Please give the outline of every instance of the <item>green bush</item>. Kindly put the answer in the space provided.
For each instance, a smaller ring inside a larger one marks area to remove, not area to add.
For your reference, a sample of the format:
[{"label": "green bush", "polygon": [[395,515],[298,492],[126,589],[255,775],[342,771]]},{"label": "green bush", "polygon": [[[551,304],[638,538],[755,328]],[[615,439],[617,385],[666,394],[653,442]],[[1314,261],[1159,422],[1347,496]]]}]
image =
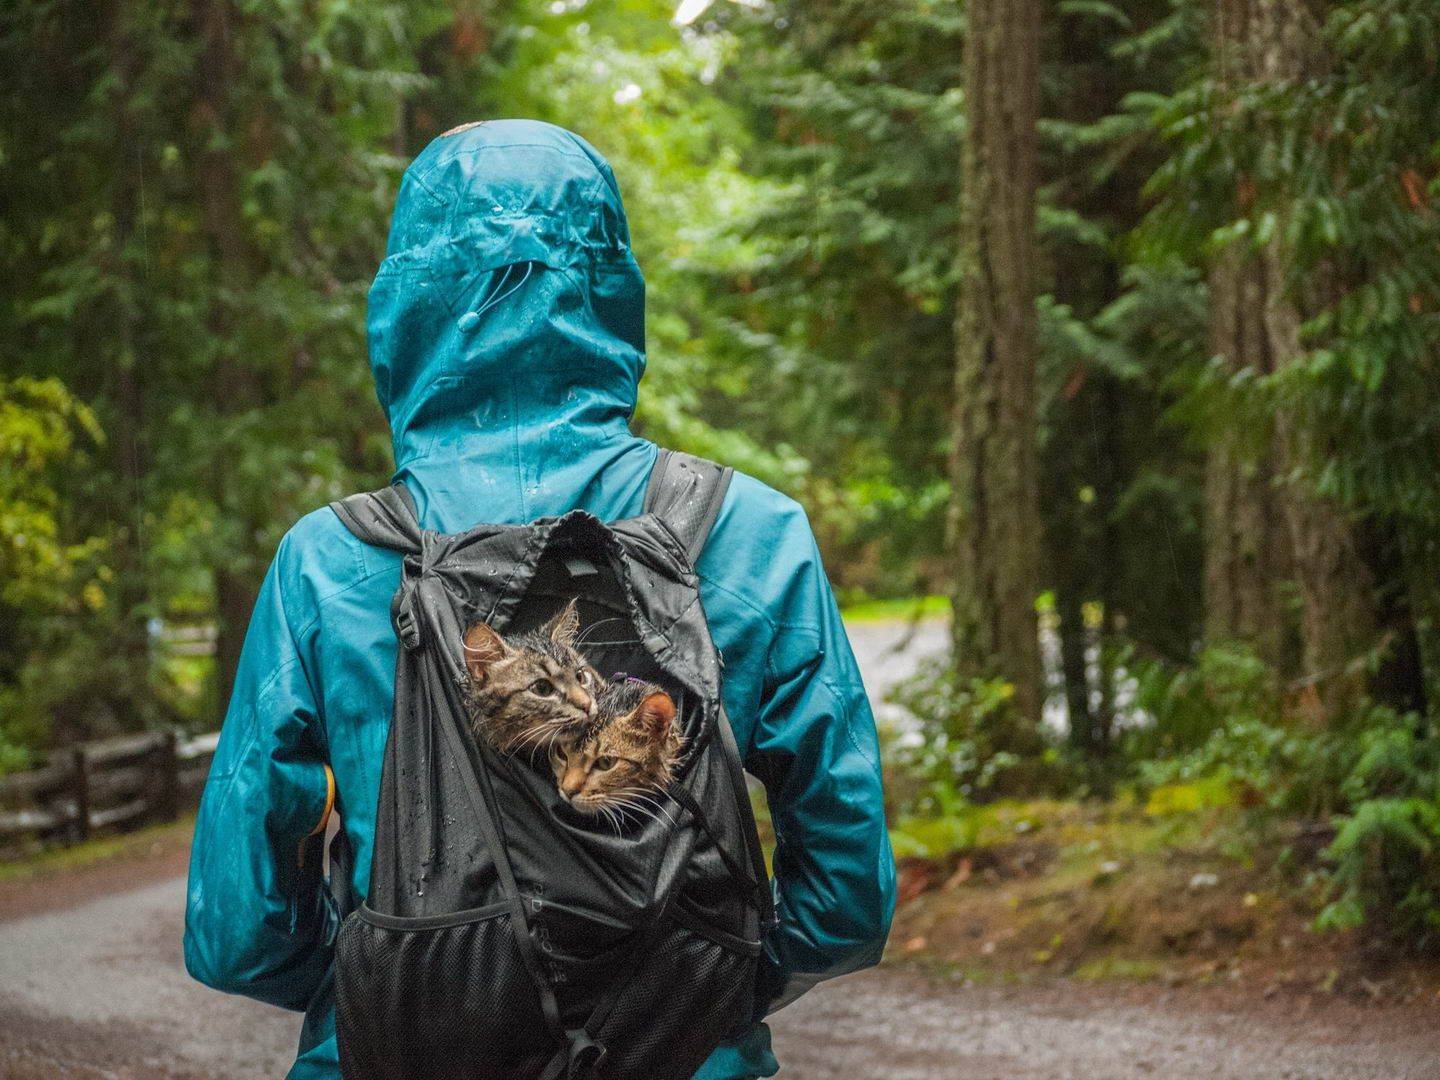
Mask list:
[{"label": "green bush", "polygon": [[978,846],[983,821],[974,806],[956,806],[952,811],[937,815],[904,816],[889,832],[896,858],[916,857],[930,859],[941,859],[955,852],[963,851]]},{"label": "green bush", "polygon": [[893,689],[886,699],[904,709],[914,720],[916,729],[897,738],[889,755],[890,761],[914,786],[901,811],[921,816],[950,816],[970,801],[1007,795],[1035,793],[1047,771],[1053,771],[1054,754],[1030,723],[1017,712],[1013,686],[1004,680],[963,677],[941,662],[933,662]]},{"label": "green bush", "polygon": [[1349,758],[1343,741],[1324,735],[1293,730],[1281,724],[1243,715],[1220,721],[1203,744],[1183,754],[1135,763],[1141,786],[1153,790],[1165,785],[1222,782],[1230,787],[1239,803],[1253,808],[1311,817],[1322,816],[1335,808],[1339,783]]},{"label": "green bush", "polygon": [[1358,754],[1339,788],[1349,808],[1334,819],[1338,832],[1325,854],[1331,864],[1329,899],[1317,922],[1322,928],[1372,927],[1408,949],[1434,951],[1440,940],[1440,800],[1440,749],[1428,724],[1415,714],[1397,714],[1387,709],[1372,709],[1357,740]]},{"label": "green bush", "polygon": [[1369,723],[1364,715],[1350,727],[1321,731],[1299,726],[1286,715],[1280,677],[1250,650],[1236,643],[1205,649],[1191,668],[1177,669],[1154,663],[1137,665],[1137,704],[1147,717],[1147,724],[1128,733],[1121,747],[1142,789],[1210,782],[1228,784],[1236,801],[1249,808],[1319,819],[1345,807],[1341,786],[1357,758],[1356,733]]},{"label": "green bush", "polygon": [[[1440,745],[1420,716],[1371,705],[1350,723],[1320,732],[1287,723],[1275,680],[1264,666],[1239,648],[1205,652],[1193,669],[1169,674],[1152,667],[1142,678],[1141,699],[1153,716],[1153,730],[1134,732],[1126,745],[1142,787],[1150,789],[1152,805],[1164,809],[1180,795],[1215,794],[1226,787],[1239,802],[1271,818],[1282,815],[1332,821],[1337,833],[1323,854],[1326,903],[1316,922],[1321,929],[1366,928],[1410,950],[1433,950],[1440,945]],[[1253,826],[1263,828],[1262,820],[1252,815]]]},{"label": "green bush", "polygon": [[1245,738],[1254,742],[1262,729],[1278,728],[1282,716],[1277,674],[1252,651],[1239,643],[1212,646],[1201,652],[1192,666],[1179,668],[1156,661],[1126,660],[1125,665],[1136,677],[1136,708],[1147,717],[1147,723],[1128,732],[1123,741],[1124,752],[1134,761],[1150,761],[1178,757],[1203,748],[1220,732],[1249,730]]}]

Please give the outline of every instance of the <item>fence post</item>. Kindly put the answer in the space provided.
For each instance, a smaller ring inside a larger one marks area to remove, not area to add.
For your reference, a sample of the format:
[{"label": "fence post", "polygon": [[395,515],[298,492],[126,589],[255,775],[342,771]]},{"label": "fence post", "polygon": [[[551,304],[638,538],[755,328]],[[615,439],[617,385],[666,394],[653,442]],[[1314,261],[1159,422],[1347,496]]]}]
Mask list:
[{"label": "fence post", "polygon": [[156,796],[153,804],[152,817],[159,821],[174,821],[178,815],[178,770],[177,733],[171,728],[164,731],[154,754],[154,758],[159,775],[157,779]]},{"label": "fence post", "polygon": [[81,746],[73,749],[72,793],[75,810],[75,816],[71,833],[74,842],[82,842],[88,839],[90,824],[90,807],[88,765],[85,748]]}]

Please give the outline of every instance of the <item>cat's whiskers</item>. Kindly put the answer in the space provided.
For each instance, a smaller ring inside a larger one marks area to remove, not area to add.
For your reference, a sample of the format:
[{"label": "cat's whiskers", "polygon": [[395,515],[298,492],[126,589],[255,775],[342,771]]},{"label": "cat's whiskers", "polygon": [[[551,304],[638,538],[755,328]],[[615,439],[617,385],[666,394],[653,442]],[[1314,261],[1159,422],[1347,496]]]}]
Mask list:
[{"label": "cat's whiskers", "polygon": [[675,820],[658,800],[645,793],[647,789],[627,788],[606,795],[601,806],[607,809],[613,809],[622,813],[631,813],[657,821],[662,819],[668,822],[672,828],[676,826]]},{"label": "cat's whiskers", "polygon": [[615,809],[623,815],[646,820],[661,820],[655,811],[640,804],[630,802],[626,800],[616,800],[612,804]]},{"label": "cat's whiskers", "polygon": [[601,804],[598,808],[603,815],[614,827],[617,834],[623,830],[623,819],[619,812],[610,806]]},{"label": "cat's whiskers", "polygon": [[577,649],[583,645],[591,643],[589,637],[592,633],[600,627],[615,622],[621,622],[626,621],[621,617],[617,616],[596,621],[587,626],[578,636],[575,640],[574,645]]},{"label": "cat's whiskers", "polygon": [[506,753],[517,753],[528,747],[531,751],[531,758],[542,749],[548,750],[551,744],[577,721],[562,718],[544,720],[521,731],[508,742]]},{"label": "cat's whiskers", "polygon": [[639,790],[632,790],[621,793],[639,810],[645,803],[654,806],[654,811],[648,810],[643,811],[648,815],[657,819],[663,817],[673,828],[677,824],[675,820],[659,800]]}]

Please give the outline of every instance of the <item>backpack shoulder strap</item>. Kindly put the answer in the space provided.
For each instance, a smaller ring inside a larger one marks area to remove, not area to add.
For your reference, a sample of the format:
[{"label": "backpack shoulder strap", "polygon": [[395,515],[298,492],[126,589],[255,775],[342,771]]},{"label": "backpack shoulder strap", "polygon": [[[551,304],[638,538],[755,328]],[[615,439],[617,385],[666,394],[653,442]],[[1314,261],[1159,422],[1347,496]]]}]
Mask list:
[{"label": "backpack shoulder strap", "polygon": [[328,504],[342,523],[355,537],[367,544],[407,553],[419,552],[421,545],[421,531],[413,497],[401,482],[376,491],[355,494]]},{"label": "backpack shoulder strap", "polygon": [[682,543],[693,566],[704,546],[719,513],[733,475],[732,469],[689,454],[661,449],[652,470],[644,499],[643,512],[660,517]]}]

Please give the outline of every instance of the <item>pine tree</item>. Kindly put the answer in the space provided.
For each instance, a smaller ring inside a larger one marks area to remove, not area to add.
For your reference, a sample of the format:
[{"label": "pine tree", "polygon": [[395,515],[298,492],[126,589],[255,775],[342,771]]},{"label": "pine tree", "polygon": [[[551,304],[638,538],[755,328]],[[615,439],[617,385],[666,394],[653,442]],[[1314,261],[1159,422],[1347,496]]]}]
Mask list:
[{"label": "pine tree", "polygon": [[962,159],[959,292],[955,336],[955,392],[950,533],[954,575],[952,635],[956,666],[963,672],[1001,676],[1013,683],[1018,710],[1027,720],[1038,721],[1041,703],[1041,677],[1035,607],[1039,589],[1039,511],[1036,454],[1035,208],[1040,5],[1038,0],[972,0],[967,9],[964,74],[966,119]]},{"label": "pine tree", "polygon": [[[389,205],[403,159],[391,153],[406,98],[445,83],[417,72],[416,55],[433,36],[445,40],[457,14],[442,0],[413,5],[368,0],[335,8],[322,20],[313,8],[280,3],[25,2],[0,15],[0,60],[14,78],[0,110],[5,142],[0,200],[25,212],[6,216],[1,329],[9,344],[4,369],[56,377],[90,407],[106,436],[85,475],[70,479],[65,495],[76,534],[102,538],[108,562],[98,605],[73,635],[64,677],[50,678],[36,697],[67,735],[137,727],[177,716],[210,726],[228,684],[255,588],[284,528],[329,498],[382,479],[389,465],[364,353],[364,295],[383,248]],[[178,688],[151,635],[153,620],[219,620],[218,684],[202,717],[193,692]],[[473,81],[459,110],[473,116]]]},{"label": "pine tree", "polygon": [[[1211,642],[1242,641],[1254,646],[1260,656],[1276,667],[1284,664],[1287,639],[1284,589],[1292,564],[1281,493],[1278,489],[1273,426],[1264,419],[1258,424],[1214,423],[1207,449],[1205,475],[1205,632]],[[1277,366],[1264,316],[1270,287],[1262,261],[1250,257],[1238,244],[1231,244],[1213,256],[1208,269],[1209,305],[1209,348],[1227,378],[1273,374]],[[1225,0],[1215,6],[1211,31],[1211,77],[1220,94],[1237,94],[1250,81],[1250,3]],[[1241,213],[1247,182],[1238,181],[1236,213]]]},{"label": "pine tree", "polygon": [[[1330,724],[1350,714],[1365,686],[1359,663],[1373,642],[1370,572],[1358,554],[1350,522],[1331,500],[1294,481],[1314,455],[1312,420],[1293,400],[1282,400],[1275,412],[1273,449],[1261,448],[1256,465],[1260,485],[1269,480],[1269,453],[1285,485],[1251,493],[1262,507],[1212,505],[1211,509],[1231,516],[1212,525],[1211,538],[1226,536],[1237,520],[1256,531],[1239,541],[1247,572],[1235,587],[1260,590],[1262,599],[1273,591],[1274,581],[1257,577],[1290,566],[1300,594],[1301,672],[1318,718]],[[1303,357],[1302,323],[1333,301],[1326,272],[1303,284],[1293,270],[1294,256],[1281,229],[1249,251],[1227,251],[1217,263],[1212,290],[1213,326],[1238,327],[1224,342],[1235,346],[1225,359],[1236,370],[1280,378]],[[1218,9],[1215,64],[1224,88],[1236,80],[1264,91],[1294,87],[1317,71],[1322,62],[1319,28],[1306,8],[1276,0],[1223,0]],[[1289,545],[1285,557],[1273,554],[1271,496],[1279,503]],[[1268,618],[1252,628],[1262,641],[1275,633]],[[1255,182],[1241,175],[1239,185]],[[1264,605],[1275,611],[1275,599]]]}]

